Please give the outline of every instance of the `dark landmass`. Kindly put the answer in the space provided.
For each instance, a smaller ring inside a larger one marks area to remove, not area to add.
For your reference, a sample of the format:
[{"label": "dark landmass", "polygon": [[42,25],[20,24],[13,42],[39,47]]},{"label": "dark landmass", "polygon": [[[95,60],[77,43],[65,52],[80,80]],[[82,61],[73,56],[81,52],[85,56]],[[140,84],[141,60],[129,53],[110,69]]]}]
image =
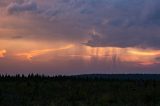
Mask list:
[{"label": "dark landmass", "polygon": [[85,74],[87,75],[83,74],[85,75],[76,75],[71,77],[83,78],[82,79],[84,78],[85,80],[86,78],[93,79],[98,79],[113,80],[160,80],[160,74],[87,74],[89,75]]},{"label": "dark landmass", "polygon": [[41,75],[35,75],[31,74],[27,76],[21,75],[12,76],[6,75],[0,75],[0,106],[160,106],[160,75],[156,74],[117,74],[113,75],[113,74],[108,75],[102,74],[80,75],[70,76],[53,76],[53,77]]}]

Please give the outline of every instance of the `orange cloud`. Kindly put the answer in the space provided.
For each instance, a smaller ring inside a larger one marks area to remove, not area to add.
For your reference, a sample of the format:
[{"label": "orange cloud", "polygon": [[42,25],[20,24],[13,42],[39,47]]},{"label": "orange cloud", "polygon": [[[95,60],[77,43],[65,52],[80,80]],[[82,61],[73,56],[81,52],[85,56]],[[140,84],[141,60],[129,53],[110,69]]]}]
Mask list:
[{"label": "orange cloud", "polygon": [[152,65],[156,63],[158,63],[160,62],[155,59],[160,56],[160,50],[147,50],[130,48],[127,50],[127,54],[122,56],[122,61],[130,62],[134,62],[142,65]]},{"label": "orange cloud", "polygon": [[15,55],[20,56],[25,56],[28,60],[32,60],[32,58],[37,56],[47,54],[47,53],[56,51],[69,49],[73,47],[73,45],[67,45],[67,46],[59,48],[46,49],[40,50],[34,50],[29,52],[23,53],[19,53]]},{"label": "orange cloud", "polygon": [[1,58],[5,57],[6,51],[7,50],[0,50],[0,58]]},{"label": "orange cloud", "polygon": [[155,56],[160,55],[160,51],[158,50],[140,50],[132,49],[134,50],[129,50],[128,53],[136,55],[147,56]]}]

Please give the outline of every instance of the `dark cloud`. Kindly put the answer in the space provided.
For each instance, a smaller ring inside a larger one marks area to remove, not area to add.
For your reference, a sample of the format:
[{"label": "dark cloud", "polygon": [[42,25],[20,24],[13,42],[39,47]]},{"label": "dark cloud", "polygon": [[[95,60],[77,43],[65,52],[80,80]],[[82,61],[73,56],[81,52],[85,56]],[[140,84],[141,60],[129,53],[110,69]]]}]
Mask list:
[{"label": "dark cloud", "polygon": [[156,61],[160,62],[160,57],[158,57],[157,56]]},{"label": "dark cloud", "polygon": [[10,38],[15,39],[22,39],[23,37],[24,36],[16,35],[18,36],[13,36]]},{"label": "dark cloud", "polygon": [[33,11],[37,10],[37,4],[35,2],[31,1],[27,1],[22,3],[15,2],[8,5],[7,10],[9,14],[20,13],[20,12]]},{"label": "dark cloud", "polygon": [[91,36],[91,39],[85,45],[97,47],[106,46],[127,47],[141,47],[145,48],[149,47],[150,48],[159,49],[160,47],[160,33],[159,28],[160,28],[159,24],[160,20],[160,14],[159,16],[160,9],[158,5],[160,2],[155,0],[149,1],[151,0],[138,0],[140,1],[134,0],[133,1],[127,0],[119,0],[118,2],[114,1],[116,2],[110,4],[111,8],[106,10],[106,16],[105,16],[108,20],[105,26],[103,26],[100,24],[96,27],[101,33],[102,37],[97,35]]},{"label": "dark cloud", "polygon": [[[29,17],[30,22],[26,25],[23,25],[29,29],[27,29],[29,33],[25,33],[24,38],[29,37],[35,39],[46,39],[53,40],[51,39],[68,40],[77,41],[87,39],[89,38],[88,32],[94,27],[96,31],[102,35],[100,37],[92,36],[93,38],[86,43],[86,45],[91,46],[106,46],[129,47],[146,47],[160,49],[160,30],[159,32],[160,24],[160,6],[159,8],[160,1],[156,0],[44,0],[38,0],[36,1],[28,1],[18,2],[12,3],[10,2],[7,8],[8,12],[12,14],[17,13],[22,13],[28,11],[37,11],[33,14],[33,18]],[[27,19],[26,15],[25,17],[26,21]]]},{"label": "dark cloud", "polygon": [[[89,35],[91,36],[90,40],[89,40],[85,43],[84,44],[88,46],[97,47],[108,47],[106,46],[120,47],[124,48],[131,47],[150,48],[155,49],[159,49],[160,47],[160,37],[158,29],[146,28],[147,29],[142,28],[138,29],[135,27],[134,27],[130,29],[125,28],[121,28],[117,30],[118,29],[111,29],[111,31],[112,32],[108,33],[110,30],[106,31],[106,33],[102,33],[101,36],[96,34],[94,35]],[[103,35],[103,34],[107,34],[105,35]],[[154,31],[156,32],[151,32]],[[113,32],[114,31],[116,32]]]}]

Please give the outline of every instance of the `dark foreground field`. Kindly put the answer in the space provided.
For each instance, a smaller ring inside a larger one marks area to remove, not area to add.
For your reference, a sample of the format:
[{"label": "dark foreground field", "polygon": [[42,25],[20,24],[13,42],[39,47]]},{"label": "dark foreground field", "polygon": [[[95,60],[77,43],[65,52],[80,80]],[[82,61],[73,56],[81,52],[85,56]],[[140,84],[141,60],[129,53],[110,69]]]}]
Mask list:
[{"label": "dark foreground field", "polygon": [[152,79],[133,79],[134,77],[130,79],[129,78],[123,79],[123,75],[120,77],[116,79],[114,76],[114,78],[110,78],[103,76],[102,78],[101,76],[95,77],[86,76],[64,77],[61,76],[57,77],[53,77],[35,76],[31,75],[28,77],[21,76],[23,77],[17,76],[13,77],[7,76],[1,76],[0,79],[0,106],[160,106],[160,80]]}]

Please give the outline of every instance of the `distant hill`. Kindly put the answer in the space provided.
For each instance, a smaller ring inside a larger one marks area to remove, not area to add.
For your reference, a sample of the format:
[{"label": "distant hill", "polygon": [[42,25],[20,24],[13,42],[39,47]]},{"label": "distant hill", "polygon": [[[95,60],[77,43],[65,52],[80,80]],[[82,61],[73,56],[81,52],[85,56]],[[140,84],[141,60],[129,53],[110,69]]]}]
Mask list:
[{"label": "distant hill", "polygon": [[108,80],[106,79],[111,80],[160,80],[160,74],[85,74],[81,75],[76,75],[71,77],[74,77],[78,78],[91,79],[104,79]]}]

